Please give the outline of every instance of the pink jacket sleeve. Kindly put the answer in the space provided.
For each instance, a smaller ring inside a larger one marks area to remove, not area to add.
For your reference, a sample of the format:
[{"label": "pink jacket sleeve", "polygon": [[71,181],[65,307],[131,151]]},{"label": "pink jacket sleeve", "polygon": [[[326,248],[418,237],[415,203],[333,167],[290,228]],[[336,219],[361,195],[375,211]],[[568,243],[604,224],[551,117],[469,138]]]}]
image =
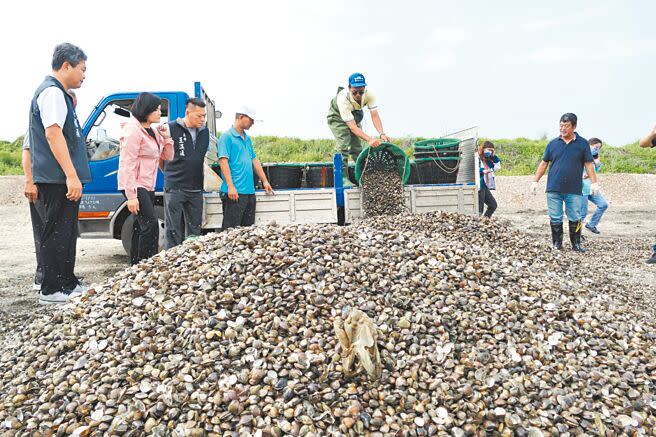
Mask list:
[{"label": "pink jacket sleeve", "polygon": [[163,145],[161,153],[161,159],[166,160],[164,161],[172,160],[174,156],[173,143],[173,142],[172,138],[163,138],[162,136]]},{"label": "pink jacket sleeve", "polygon": [[120,140],[120,153],[118,175],[118,187],[124,189],[126,196],[129,200],[137,198],[137,173],[140,145],[141,147],[141,136],[136,126],[126,125],[123,130]]}]

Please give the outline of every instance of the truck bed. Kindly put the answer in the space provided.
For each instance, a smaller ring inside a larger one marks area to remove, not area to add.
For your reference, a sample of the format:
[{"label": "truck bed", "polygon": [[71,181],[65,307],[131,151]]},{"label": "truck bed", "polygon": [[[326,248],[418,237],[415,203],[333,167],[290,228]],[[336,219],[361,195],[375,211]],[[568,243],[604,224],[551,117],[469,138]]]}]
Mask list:
[{"label": "truck bed", "polygon": [[[323,188],[321,189],[308,189],[276,190],[275,195],[271,196],[262,191],[256,191],[256,207],[255,224],[270,224],[273,220],[277,224],[311,224],[336,223],[337,217],[335,190],[331,188]],[[222,205],[219,193],[204,193],[204,213],[202,225],[202,229],[220,229],[222,224]]]},{"label": "truck bed", "polygon": [[[473,182],[468,184],[432,185],[409,185],[404,188],[406,210],[413,214],[423,213],[441,210],[442,211],[457,212],[465,214],[478,214],[478,200],[477,187]],[[345,188],[345,220],[348,224],[354,220],[362,217],[360,198],[360,188]]]}]

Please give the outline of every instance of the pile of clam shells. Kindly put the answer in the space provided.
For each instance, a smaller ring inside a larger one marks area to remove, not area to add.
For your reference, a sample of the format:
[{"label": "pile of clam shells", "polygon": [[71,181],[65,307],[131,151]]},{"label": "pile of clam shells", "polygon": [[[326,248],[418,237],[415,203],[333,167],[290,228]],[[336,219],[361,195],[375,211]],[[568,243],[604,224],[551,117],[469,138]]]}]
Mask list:
[{"label": "pile of clam shells", "polygon": [[363,173],[361,179],[361,201],[363,216],[368,217],[372,217],[384,215],[396,215],[405,212],[405,205],[403,185],[402,181],[395,168],[390,170],[384,169],[371,169]]},{"label": "pile of clam shells", "polygon": [[[616,302],[608,291],[619,285],[601,271],[589,276],[579,268],[577,254],[552,251],[547,243],[508,230],[505,224],[446,212],[421,215],[380,216],[345,227],[326,225],[249,227],[210,235],[186,243],[115,275],[111,280],[53,314],[36,319],[15,336],[5,338],[0,351],[0,424],[5,435],[294,435],[464,435],[543,436],[570,435],[654,435],[656,427],[656,325],[626,302]],[[380,377],[372,381],[362,369],[346,374],[334,325],[357,308],[375,324],[381,367]]]}]

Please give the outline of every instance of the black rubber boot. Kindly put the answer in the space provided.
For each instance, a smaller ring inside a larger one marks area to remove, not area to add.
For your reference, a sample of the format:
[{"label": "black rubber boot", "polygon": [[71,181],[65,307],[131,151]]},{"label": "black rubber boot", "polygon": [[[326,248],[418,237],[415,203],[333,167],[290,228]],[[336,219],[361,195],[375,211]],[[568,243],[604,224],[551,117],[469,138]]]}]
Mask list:
[{"label": "black rubber boot", "polygon": [[551,223],[552,242],[555,249],[560,250],[562,249],[563,235],[563,224],[561,223],[555,224],[557,223]]},{"label": "black rubber boot", "polygon": [[585,253],[587,251],[581,247],[581,241],[582,223],[579,221],[569,221],[569,231],[570,241],[572,245],[572,249],[577,252],[581,253]]}]

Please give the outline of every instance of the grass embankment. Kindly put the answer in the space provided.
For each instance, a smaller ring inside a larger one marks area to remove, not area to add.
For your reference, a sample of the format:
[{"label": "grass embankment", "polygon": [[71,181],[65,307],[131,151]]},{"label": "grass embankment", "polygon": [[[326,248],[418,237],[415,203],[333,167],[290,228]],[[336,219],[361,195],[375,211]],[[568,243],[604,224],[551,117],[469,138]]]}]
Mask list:
[{"label": "grass embankment", "polygon": [[[522,138],[508,139],[491,140],[495,145],[495,151],[503,161],[501,175],[529,175],[534,173],[541,159],[547,143],[546,139],[535,140]],[[656,150],[640,148],[637,141],[620,147],[612,147],[605,144],[602,148],[600,154],[603,165],[600,173],[656,173]]]},{"label": "grass embankment", "polygon": [[0,175],[19,175],[23,173],[21,162],[22,146],[22,137],[20,137],[13,142],[0,141]]},{"label": "grass embankment", "polygon": [[[261,162],[331,162],[334,151],[334,141],[330,139],[322,139],[302,140],[297,138],[265,136],[253,137],[254,147]],[[546,139],[535,140],[523,138],[490,140],[496,145],[496,151],[503,162],[501,175],[526,175],[533,174],[541,158],[547,143]],[[652,149],[641,149],[636,142],[619,147],[604,146],[601,152],[603,164],[602,173],[656,173],[656,151]],[[22,174],[21,159],[22,136],[12,142],[0,141],[0,175],[13,175]],[[403,138],[393,140],[412,156],[412,144],[421,138]]]}]

